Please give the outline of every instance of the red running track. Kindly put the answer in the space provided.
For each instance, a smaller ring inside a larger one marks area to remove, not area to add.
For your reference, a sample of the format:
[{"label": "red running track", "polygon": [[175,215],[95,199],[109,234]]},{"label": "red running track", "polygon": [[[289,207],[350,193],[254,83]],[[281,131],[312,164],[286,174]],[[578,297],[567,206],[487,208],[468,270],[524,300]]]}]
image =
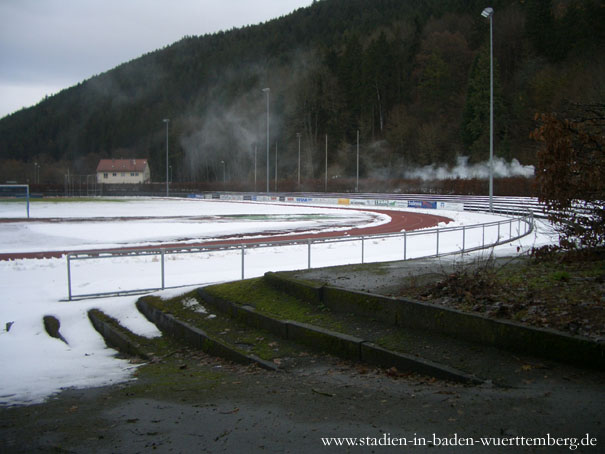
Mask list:
[{"label": "red running track", "polygon": [[[391,218],[390,222],[381,225],[362,228],[353,227],[347,230],[315,233],[285,234],[281,232],[265,236],[245,239],[223,239],[193,243],[186,243],[187,247],[248,243],[263,243],[269,241],[303,240],[310,238],[329,238],[345,236],[356,236],[395,233],[433,227],[442,222],[447,223],[453,221],[449,218],[435,215],[392,210],[361,209],[359,210],[387,215]],[[183,243],[165,243],[154,246],[139,246],[118,248],[69,251],[20,252],[0,254],[0,260],[31,259],[58,258],[71,252],[92,252],[167,248],[178,248]],[[344,208],[340,209],[354,209],[352,208]]]}]

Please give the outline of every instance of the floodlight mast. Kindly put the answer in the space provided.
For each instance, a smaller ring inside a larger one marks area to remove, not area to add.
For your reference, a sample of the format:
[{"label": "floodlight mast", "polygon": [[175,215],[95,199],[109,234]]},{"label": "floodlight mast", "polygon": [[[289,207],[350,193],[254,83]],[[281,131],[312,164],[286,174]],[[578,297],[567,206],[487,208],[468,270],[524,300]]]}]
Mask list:
[{"label": "floodlight mast", "polygon": [[492,25],[494,10],[490,7],[486,7],[481,14],[484,18],[489,18],[490,26],[490,147],[489,170],[489,209],[491,213],[493,210],[493,148],[494,136],[493,119],[494,115],[493,94],[493,23]]},{"label": "floodlight mast", "polygon": [[162,120],[166,125],[166,197],[170,196],[169,195],[169,152],[168,131],[168,127],[170,119],[166,118]]},{"label": "floodlight mast", "polygon": [[265,88],[261,90],[266,93],[266,101],[267,123],[267,144],[266,142],[267,153],[266,151],[267,156],[266,187],[266,191],[268,194],[270,190],[269,183],[269,171],[270,167],[269,163],[270,157],[269,155],[270,151],[269,149],[270,145],[270,133],[269,118],[270,120],[269,111],[269,100],[270,88]]}]

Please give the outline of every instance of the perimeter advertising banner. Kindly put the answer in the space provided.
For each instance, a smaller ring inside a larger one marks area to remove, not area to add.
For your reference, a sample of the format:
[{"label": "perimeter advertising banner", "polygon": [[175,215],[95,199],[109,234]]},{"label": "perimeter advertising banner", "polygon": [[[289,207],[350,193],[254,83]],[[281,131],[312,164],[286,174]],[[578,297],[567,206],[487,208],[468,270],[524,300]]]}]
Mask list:
[{"label": "perimeter advertising banner", "polygon": [[411,208],[434,209],[438,208],[437,207],[437,202],[428,201],[414,200],[410,200],[412,201],[408,201],[408,207]]},{"label": "perimeter advertising banner", "polygon": [[443,202],[420,200],[400,200],[378,199],[360,199],[317,197],[277,196],[263,195],[258,195],[222,194],[215,193],[213,194],[189,194],[188,198],[197,198],[216,199],[238,201],[247,200],[263,202],[288,202],[303,203],[349,205],[360,206],[392,207],[407,208],[434,209],[454,211],[463,211],[465,206],[461,203]]},{"label": "perimeter advertising banner", "polygon": [[464,211],[464,205],[461,203],[441,202],[437,202],[437,209],[455,211]]}]

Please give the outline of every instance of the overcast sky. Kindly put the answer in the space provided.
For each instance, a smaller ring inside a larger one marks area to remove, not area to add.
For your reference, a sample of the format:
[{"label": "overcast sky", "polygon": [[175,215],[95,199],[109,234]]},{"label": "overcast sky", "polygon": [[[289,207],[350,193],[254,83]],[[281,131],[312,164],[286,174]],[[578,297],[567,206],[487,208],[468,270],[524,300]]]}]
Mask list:
[{"label": "overcast sky", "polygon": [[200,35],[266,21],[289,13],[301,7],[310,5],[313,0],[0,0],[0,118],[21,108],[34,105],[46,95],[50,95],[143,54],[169,45],[187,35]]}]

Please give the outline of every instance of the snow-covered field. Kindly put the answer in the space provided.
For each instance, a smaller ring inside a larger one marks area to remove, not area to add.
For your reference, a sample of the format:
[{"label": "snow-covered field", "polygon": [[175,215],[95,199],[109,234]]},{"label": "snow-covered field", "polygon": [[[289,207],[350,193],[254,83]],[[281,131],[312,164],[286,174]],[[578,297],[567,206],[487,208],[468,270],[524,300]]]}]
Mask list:
[{"label": "snow-covered field", "polygon": [[[36,202],[31,205],[30,218],[36,222],[22,223],[10,223],[0,228],[0,252],[17,252],[77,250],[147,245],[157,245],[170,242],[186,243],[211,239],[220,236],[238,235],[253,236],[267,230],[298,229],[323,231],[343,229],[352,223],[361,226],[377,225],[390,221],[387,217],[372,213],[325,208],[319,211],[311,207],[297,206],[225,202],[194,199],[172,199],[165,201],[150,198],[130,199],[115,199],[111,201],[87,202]],[[0,203],[0,218],[15,218],[24,216],[23,203]]]},{"label": "snow-covered field", "polygon": [[[18,260],[0,262],[0,377],[0,405],[38,403],[64,388],[100,386],[132,379],[133,366],[127,361],[115,358],[115,351],[108,348],[88,320],[87,311],[95,307],[116,318],[130,330],[144,336],[159,336],[159,331],[137,312],[134,304],[138,296],[132,296],[66,301],[67,290],[66,259]],[[254,236],[266,231],[301,229],[316,231],[343,229],[345,225],[367,226],[388,222],[388,217],[368,212],[319,207],[174,199],[149,199],[141,198],[106,202],[32,203],[31,216],[35,222],[0,223],[0,253],[12,252],[85,249],[171,242],[179,240],[195,241],[228,235]],[[129,288],[150,288],[158,286],[160,277],[157,257],[131,257],[77,262],[72,263],[73,291],[77,294],[114,290],[123,285]],[[237,251],[218,251],[210,253],[167,256],[166,285],[174,288],[157,293],[165,297],[188,292],[193,286],[241,278],[241,253]],[[277,248],[262,248],[246,251],[245,278],[259,276],[270,270],[299,269],[307,267],[308,250],[305,245]],[[360,262],[360,242],[313,245],[312,267]],[[364,261],[398,260],[403,258],[401,239],[371,239],[364,243]],[[556,238],[547,224],[537,220],[535,233],[513,243],[497,247],[494,253],[501,255],[517,253],[517,247],[524,249],[553,242]],[[441,211],[437,214],[453,218],[451,225],[469,225],[503,219],[489,214]],[[435,236],[408,238],[407,258],[432,252],[435,247]],[[61,321],[61,332],[69,345],[47,336],[42,321],[43,315],[53,315]],[[0,202],[0,218],[24,217],[24,204]],[[462,239],[459,231],[439,237],[440,250],[460,248]],[[466,246],[482,242],[482,229],[466,231]],[[485,233],[487,242],[494,240],[498,233],[491,228]],[[225,216],[234,216],[233,222],[225,222]],[[223,216],[212,223],[212,216]]]}]

